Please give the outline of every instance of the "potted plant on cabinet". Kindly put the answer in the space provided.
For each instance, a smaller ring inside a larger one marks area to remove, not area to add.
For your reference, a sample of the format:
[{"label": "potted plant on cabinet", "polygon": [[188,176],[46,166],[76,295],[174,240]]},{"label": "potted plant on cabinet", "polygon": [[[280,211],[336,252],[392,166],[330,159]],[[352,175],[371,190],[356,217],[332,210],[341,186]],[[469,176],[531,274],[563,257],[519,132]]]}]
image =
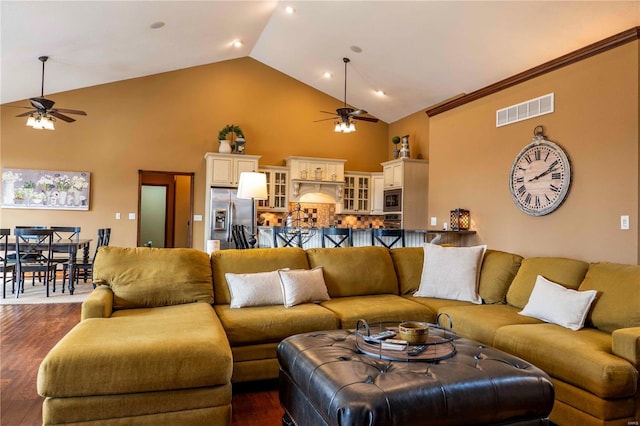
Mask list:
[{"label": "potted plant on cabinet", "polygon": [[[237,141],[240,139],[243,144],[244,149],[244,135],[240,127],[232,124],[228,124],[219,131],[219,135],[218,137],[220,146],[218,151],[222,153],[230,153],[234,150],[235,146],[233,137],[235,134],[235,140]],[[231,140],[227,139],[231,136]]]},{"label": "potted plant on cabinet", "polygon": [[399,136],[396,136],[392,137],[392,143],[394,144],[394,148],[393,153],[394,159],[397,159],[399,156],[399,152],[398,145],[401,141],[401,139]]}]

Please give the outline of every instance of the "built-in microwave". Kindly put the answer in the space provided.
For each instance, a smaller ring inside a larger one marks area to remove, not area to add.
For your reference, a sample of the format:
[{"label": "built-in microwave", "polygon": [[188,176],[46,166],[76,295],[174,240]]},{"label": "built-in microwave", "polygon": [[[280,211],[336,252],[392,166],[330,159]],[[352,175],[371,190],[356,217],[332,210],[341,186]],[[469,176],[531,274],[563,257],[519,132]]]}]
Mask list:
[{"label": "built-in microwave", "polygon": [[384,190],[384,204],[383,211],[384,213],[393,212],[402,212],[402,189],[398,188],[396,189],[392,189]]}]

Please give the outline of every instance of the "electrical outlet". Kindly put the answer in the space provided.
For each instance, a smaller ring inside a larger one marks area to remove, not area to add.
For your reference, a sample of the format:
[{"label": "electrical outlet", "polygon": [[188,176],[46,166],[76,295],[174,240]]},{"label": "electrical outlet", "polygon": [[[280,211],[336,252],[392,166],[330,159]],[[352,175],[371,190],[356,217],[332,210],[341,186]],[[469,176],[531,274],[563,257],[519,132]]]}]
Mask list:
[{"label": "electrical outlet", "polygon": [[629,230],[629,215],[622,215],[620,218],[620,229],[623,230]]},{"label": "electrical outlet", "polygon": [[430,224],[432,226],[437,226],[437,217],[431,217]]},{"label": "electrical outlet", "polygon": [[116,220],[120,220],[121,218],[121,213],[117,212],[116,214],[115,212],[115,218]]}]

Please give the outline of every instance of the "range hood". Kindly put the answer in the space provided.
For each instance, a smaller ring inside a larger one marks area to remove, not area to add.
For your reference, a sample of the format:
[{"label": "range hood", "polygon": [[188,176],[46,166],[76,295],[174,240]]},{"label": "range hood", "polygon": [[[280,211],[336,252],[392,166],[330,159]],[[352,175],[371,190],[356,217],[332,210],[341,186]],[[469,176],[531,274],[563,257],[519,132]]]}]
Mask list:
[{"label": "range hood", "polygon": [[342,200],[344,183],[339,181],[333,181],[297,179],[291,179],[291,192],[290,201],[297,202],[320,203],[332,203],[341,204]]}]

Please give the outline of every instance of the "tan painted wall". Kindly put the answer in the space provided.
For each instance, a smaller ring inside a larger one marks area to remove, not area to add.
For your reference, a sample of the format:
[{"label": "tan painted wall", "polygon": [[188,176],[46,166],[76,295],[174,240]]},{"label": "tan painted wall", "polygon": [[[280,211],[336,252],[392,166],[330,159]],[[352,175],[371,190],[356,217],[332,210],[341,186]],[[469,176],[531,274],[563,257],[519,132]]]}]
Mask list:
[{"label": "tan painted wall", "polygon": [[[136,243],[137,221],[127,219],[129,212],[137,212],[138,169],[179,172],[195,172],[195,214],[204,214],[205,172],[204,152],[218,150],[217,133],[225,124],[233,123],[241,126],[247,137],[247,154],[262,154],[261,165],[280,165],[288,155],[327,157],[347,159],[346,169],[360,171],[381,170],[380,163],[388,159],[388,124],[358,123],[356,134],[335,134],[330,120],[319,124],[312,121],[327,117],[318,110],[331,110],[341,106],[341,102],[250,58],[229,61],[51,95],[58,107],[86,110],[89,115],[72,124],[58,123],[55,131],[38,131],[26,127],[24,118],[13,117],[21,111],[3,105],[1,113],[0,167],[91,172],[90,212],[79,212],[5,209],[0,212],[0,226],[12,228],[16,225],[74,225],[83,227],[83,236],[94,236],[98,227],[112,227],[111,245],[132,246]],[[195,222],[193,247],[203,248],[203,222]],[[115,212],[122,212],[122,220],[115,220]],[[11,105],[27,105],[26,101]]]},{"label": "tan painted wall", "polygon": [[[639,262],[639,234],[638,230],[639,198],[639,47],[636,41],[430,118],[429,152],[430,166],[429,215],[438,217],[438,224],[447,219],[451,209],[462,207],[470,210],[473,226],[478,232],[474,242],[487,244],[492,248],[514,252],[526,256],[563,256],[591,261],[611,261],[635,264]],[[543,125],[548,139],[564,147],[572,163],[573,173],[571,188],[565,203],[556,211],[544,217],[533,217],[520,212],[511,200],[508,183],[511,164],[521,149],[530,142],[536,125]],[[495,110],[552,92],[555,92],[555,113],[498,128],[495,127]],[[620,230],[620,217],[623,213],[630,215],[631,230]]]},{"label": "tan painted wall", "polygon": [[[389,124],[389,158],[392,158],[393,144],[390,139],[396,135],[401,137],[408,134],[409,136],[411,158],[429,159],[429,117],[421,110],[402,119]],[[401,144],[397,146],[400,148]]]}]

